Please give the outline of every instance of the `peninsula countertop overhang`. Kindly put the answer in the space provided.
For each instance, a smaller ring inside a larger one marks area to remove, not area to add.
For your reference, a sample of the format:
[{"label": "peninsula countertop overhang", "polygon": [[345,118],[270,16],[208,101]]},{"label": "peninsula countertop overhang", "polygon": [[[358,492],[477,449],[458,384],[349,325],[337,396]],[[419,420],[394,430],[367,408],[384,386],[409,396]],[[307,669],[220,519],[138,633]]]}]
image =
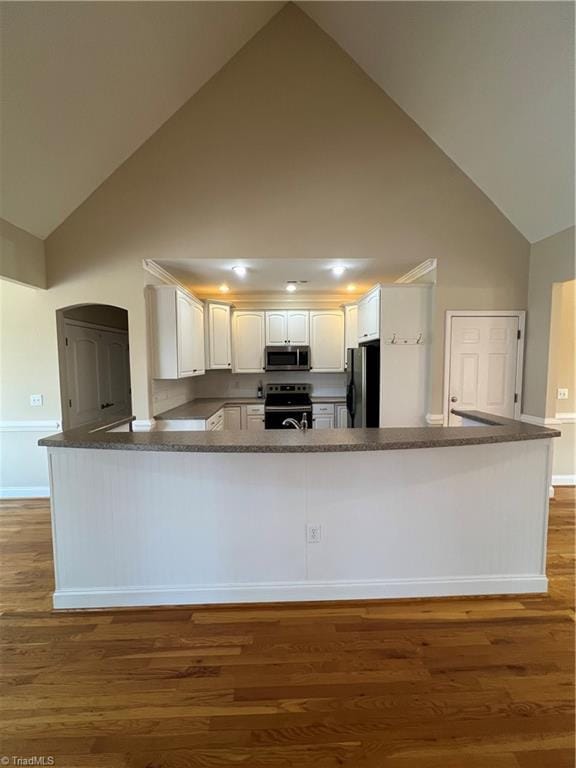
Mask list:
[{"label": "peninsula countertop overhang", "polygon": [[454,410],[455,414],[483,425],[463,427],[393,427],[389,428],[310,430],[306,432],[295,430],[271,430],[259,432],[243,431],[184,431],[114,432],[101,429],[96,431],[80,428],[40,439],[38,445],[54,448],[67,448],[169,452],[232,453],[308,453],[333,452],[385,451],[475,445],[545,439],[561,436],[557,430],[479,412]]}]

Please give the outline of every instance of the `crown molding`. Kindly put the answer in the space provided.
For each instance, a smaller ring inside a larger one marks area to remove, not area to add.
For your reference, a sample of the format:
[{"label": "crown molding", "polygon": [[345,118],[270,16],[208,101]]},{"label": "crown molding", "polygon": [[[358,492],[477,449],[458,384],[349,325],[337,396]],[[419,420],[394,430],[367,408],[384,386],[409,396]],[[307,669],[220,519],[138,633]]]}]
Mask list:
[{"label": "crown molding", "polygon": [[410,283],[436,269],[437,261],[434,257],[423,262],[397,279],[395,283],[399,284],[406,283]]},{"label": "crown molding", "polygon": [[178,280],[170,273],[153,260],[151,259],[143,259],[143,266],[146,271],[156,277],[164,283],[168,285],[173,285],[188,293],[190,293],[189,289],[182,283]]}]

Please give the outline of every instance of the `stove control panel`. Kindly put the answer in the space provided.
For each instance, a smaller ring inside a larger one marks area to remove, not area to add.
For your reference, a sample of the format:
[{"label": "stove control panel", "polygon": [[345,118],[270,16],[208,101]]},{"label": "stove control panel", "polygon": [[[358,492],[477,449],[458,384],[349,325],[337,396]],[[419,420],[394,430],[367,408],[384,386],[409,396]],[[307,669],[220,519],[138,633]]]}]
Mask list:
[{"label": "stove control panel", "polygon": [[301,394],[310,394],[311,388],[311,384],[267,384],[266,389],[266,394],[292,394],[296,393]]}]

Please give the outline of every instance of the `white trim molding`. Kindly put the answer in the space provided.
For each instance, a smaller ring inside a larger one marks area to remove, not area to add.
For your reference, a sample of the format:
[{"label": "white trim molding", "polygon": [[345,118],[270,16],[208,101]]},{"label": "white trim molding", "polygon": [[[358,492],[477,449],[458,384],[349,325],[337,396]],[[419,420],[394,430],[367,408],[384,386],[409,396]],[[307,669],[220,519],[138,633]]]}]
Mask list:
[{"label": "white trim molding", "polygon": [[571,424],[576,423],[576,413],[564,412],[559,412],[561,413],[556,413],[555,418],[558,423],[563,424]]},{"label": "white trim molding", "polygon": [[444,419],[443,414],[432,414],[428,413],[425,417],[426,422],[428,426],[443,426]]},{"label": "white trim molding", "polygon": [[572,474],[573,475],[552,475],[552,486],[576,486],[576,475]]},{"label": "white trim molding", "polygon": [[448,427],[450,410],[450,367],[451,353],[452,319],[456,317],[518,317],[518,323],[519,337],[517,347],[516,370],[516,395],[514,418],[521,419],[521,408],[523,388],[523,375],[525,340],[525,328],[526,314],[525,310],[446,310],[445,317],[444,342],[444,368],[443,399],[443,425]]},{"label": "white trim molding", "polygon": [[32,420],[13,420],[11,421],[0,421],[0,432],[58,432],[61,428],[61,422],[53,420],[34,421]]},{"label": "white trim molding", "polygon": [[132,431],[137,432],[145,432],[154,431],[156,424],[155,420],[145,419],[140,420],[134,420],[132,423]]},{"label": "white trim molding", "polygon": [[547,418],[523,413],[520,417],[520,421],[531,424],[539,426],[554,427],[558,426],[561,422],[556,418]]},{"label": "white trim molding", "polygon": [[50,498],[50,488],[47,486],[31,486],[29,487],[0,487],[0,499],[22,499],[45,498]]},{"label": "white trim molding", "polygon": [[234,603],[258,603],[262,602],[407,598],[506,594],[547,593],[548,578],[542,575],[504,575],[461,578],[377,580],[371,581],[262,583],[169,586],[157,588],[143,587],[108,589],[57,589],[53,596],[54,609],[93,608]]},{"label": "white trim molding", "polygon": [[405,283],[410,283],[436,269],[437,265],[437,261],[434,257],[421,263],[411,270],[394,281],[398,284]]}]

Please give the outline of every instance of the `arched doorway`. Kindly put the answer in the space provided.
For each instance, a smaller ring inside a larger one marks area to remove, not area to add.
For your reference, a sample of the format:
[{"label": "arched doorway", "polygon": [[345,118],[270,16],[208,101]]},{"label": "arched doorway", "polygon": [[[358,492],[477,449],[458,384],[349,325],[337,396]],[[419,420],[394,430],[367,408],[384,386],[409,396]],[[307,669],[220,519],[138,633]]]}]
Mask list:
[{"label": "arched doorway", "polygon": [[57,310],[57,325],[60,383],[63,428],[68,429],[88,425],[109,424],[132,414],[129,356],[128,311],[119,307],[100,304],[84,304],[67,307]]}]

